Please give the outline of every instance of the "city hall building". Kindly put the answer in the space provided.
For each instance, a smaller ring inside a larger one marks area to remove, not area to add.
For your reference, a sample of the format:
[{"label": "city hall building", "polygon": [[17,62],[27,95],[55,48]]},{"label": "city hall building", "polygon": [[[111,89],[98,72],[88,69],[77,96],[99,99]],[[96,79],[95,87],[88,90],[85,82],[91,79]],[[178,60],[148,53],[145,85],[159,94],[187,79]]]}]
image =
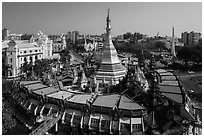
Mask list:
[{"label": "city hall building", "polygon": [[32,36],[29,41],[23,40],[25,41],[10,39],[12,40],[6,40],[2,42],[2,47],[3,63],[10,66],[7,76],[10,77],[16,77],[19,75],[20,71],[20,67],[22,67],[25,62],[30,63],[35,62],[35,60],[40,59],[48,58],[52,57],[52,41],[48,39],[46,35],[45,35],[41,32],[40,31],[36,37],[34,37]]}]

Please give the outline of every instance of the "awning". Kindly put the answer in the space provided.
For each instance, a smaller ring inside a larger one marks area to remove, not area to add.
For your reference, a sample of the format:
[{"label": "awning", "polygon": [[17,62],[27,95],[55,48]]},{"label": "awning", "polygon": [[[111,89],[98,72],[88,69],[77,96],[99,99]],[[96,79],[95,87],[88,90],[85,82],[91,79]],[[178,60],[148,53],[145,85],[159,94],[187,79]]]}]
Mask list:
[{"label": "awning", "polygon": [[101,120],[111,120],[111,116],[103,114],[101,114]]},{"label": "awning", "polygon": [[141,124],[142,123],[142,119],[140,118],[131,118],[131,124]]},{"label": "awning", "polygon": [[78,116],[82,116],[83,115],[81,111],[73,110],[73,114]]},{"label": "awning", "polygon": [[90,118],[100,119],[100,114],[96,113],[93,115],[94,114],[90,115]]},{"label": "awning", "polygon": [[120,123],[123,123],[130,124],[130,118],[124,117],[122,118],[120,118]]},{"label": "awning", "polygon": [[30,101],[32,103],[38,105],[39,103],[39,101],[35,99],[31,98]]}]

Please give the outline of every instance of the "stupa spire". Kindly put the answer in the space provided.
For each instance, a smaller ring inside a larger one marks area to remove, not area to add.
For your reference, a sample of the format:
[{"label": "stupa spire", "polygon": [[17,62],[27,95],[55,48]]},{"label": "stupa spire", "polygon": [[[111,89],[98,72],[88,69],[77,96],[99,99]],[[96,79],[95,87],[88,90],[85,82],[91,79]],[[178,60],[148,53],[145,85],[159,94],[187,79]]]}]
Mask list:
[{"label": "stupa spire", "polygon": [[[104,82],[104,78],[108,83],[110,83],[114,85],[118,83],[120,78],[121,80],[126,74],[126,69],[121,63],[121,62],[118,57],[117,52],[112,42],[111,33],[110,16],[110,9],[108,9],[108,14],[106,20],[106,35],[104,43],[104,48],[102,52],[102,59],[100,67],[97,72],[96,74],[96,78],[99,83]],[[113,83],[111,82],[114,81]]]},{"label": "stupa spire", "polygon": [[110,34],[111,36],[111,29],[110,18],[110,14],[109,16],[110,12],[109,14],[110,10],[111,9],[108,9],[108,13],[106,21],[107,25],[106,26],[106,33],[108,38],[111,38]]}]

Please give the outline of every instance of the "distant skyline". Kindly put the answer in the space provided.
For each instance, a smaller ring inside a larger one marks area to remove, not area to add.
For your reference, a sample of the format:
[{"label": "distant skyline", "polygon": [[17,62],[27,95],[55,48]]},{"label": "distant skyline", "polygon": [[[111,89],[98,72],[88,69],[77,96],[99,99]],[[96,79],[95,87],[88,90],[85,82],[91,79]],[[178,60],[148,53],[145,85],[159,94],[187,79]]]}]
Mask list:
[{"label": "distant skyline", "polygon": [[2,2],[2,29],[6,28],[11,30],[11,33],[32,34],[36,34],[40,29],[45,35],[54,34],[67,34],[68,31],[74,30],[78,30],[80,34],[95,34],[100,35],[105,32],[105,29],[107,13],[108,8],[110,8],[110,15],[112,31],[112,36],[115,36],[123,34],[127,32],[132,32],[130,33],[139,32],[151,36],[155,36],[159,32],[159,36],[171,36],[172,32],[172,27],[176,28],[175,29],[175,37],[181,37],[181,33],[185,31],[189,31],[202,32],[202,2],[75,2],[77,3],[71,2],[22,2]]}]

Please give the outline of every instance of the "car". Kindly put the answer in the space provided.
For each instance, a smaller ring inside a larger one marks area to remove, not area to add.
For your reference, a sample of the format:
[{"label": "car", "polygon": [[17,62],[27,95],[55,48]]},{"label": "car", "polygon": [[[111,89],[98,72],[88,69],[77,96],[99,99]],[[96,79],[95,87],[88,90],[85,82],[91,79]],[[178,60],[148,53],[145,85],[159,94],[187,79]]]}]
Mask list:
[{"label": "car", "polygon": [[188,71],[188,74],[194,74],[194,71]]},{"label": "car", "polygon": [[194,90],[188,90],[189,93],[193,94],[194,92]]}]

